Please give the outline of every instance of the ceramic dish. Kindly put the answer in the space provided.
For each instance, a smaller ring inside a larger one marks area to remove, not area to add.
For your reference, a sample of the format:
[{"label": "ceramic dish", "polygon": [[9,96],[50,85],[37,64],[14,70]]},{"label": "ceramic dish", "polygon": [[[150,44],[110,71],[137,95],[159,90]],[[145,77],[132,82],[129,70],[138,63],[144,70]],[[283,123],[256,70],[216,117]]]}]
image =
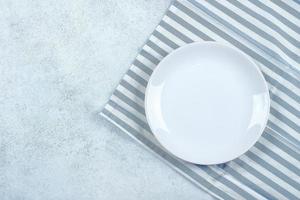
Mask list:
[{"label": "ceramic dish", "polygon": [[214,42],[197,42],[178,48],[163,59],[156,68],[151,76],[146,89],[145,104],[145,110],[148,123],[153,133],[161,145],[170,152],[181,159],[194,163],[207,165],[227,162],[241,155],[251,148],[260,137],[266,125],[269,113],[270,99],[266,82],[256,63],[248,56],[239,50],[231,46]]}]

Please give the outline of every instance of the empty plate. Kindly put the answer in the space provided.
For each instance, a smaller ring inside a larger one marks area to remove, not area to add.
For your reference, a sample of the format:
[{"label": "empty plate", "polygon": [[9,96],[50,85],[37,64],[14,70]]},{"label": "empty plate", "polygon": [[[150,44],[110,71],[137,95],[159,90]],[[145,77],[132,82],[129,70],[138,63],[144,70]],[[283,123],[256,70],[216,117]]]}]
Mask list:
[{"label": "empty plate", "polygon": [[268,119],[270,104],[270,99],[266,82],[261,72],[252,59],[239,50],[231,46],[214,42],[197,42],[182,47],[172,52],[161,61],[151,76],[146,89],[145,104],[146,117],[152,132],[163,147],[176,156],[186,161],[199,164],[215,164],[227,162],[243,154],[252,147],[261,135]]}]

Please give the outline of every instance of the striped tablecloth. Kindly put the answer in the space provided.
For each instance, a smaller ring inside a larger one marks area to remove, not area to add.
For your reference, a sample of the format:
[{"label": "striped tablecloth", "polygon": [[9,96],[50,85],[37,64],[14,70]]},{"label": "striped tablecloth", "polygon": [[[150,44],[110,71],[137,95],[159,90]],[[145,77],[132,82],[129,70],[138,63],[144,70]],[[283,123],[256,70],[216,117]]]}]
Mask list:
[{"label": "striped tablecloth", "polygon": [[[143,47],[116,89],[101,114],[107,119],[157,155],[190,180],[217,198],[222,199],[300,199],[300,73],[300,12],[300,3],[293,0],[274,0],[270,1],[248,0],[230,0],[226,1],[222,0],[179,0],[173,2],[163,18]],[[253,58],[259,65],[268,84],[271,98],[271,104],[270,115],[267,127],[258,142],[244,155],[234,160],[224,164],[211,166],[202,166],[188,163],[174,157],[167,152],[157,143],[150,130],[145,117],[144,106],[144,94],[148,79],[153,70],[163,57],[178,47],[194,41],[208,41],[206,40],[223,42],[233,45]]]}]

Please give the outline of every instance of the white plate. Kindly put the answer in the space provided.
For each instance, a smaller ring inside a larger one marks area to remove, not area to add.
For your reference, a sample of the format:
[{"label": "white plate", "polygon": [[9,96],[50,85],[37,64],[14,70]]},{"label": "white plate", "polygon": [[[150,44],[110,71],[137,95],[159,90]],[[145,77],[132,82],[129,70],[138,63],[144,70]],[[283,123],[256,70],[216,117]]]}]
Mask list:
[{"label": "white plate", "polygon": [[270,104],[270,99],[266,82],[257,65],[245,54],[236,48],[215,42],[199,42],[187,45],[174,51],[162,60],[156,68],[151,76],[146,90],[145,105],[147,120],[152,131],[163,147],[176,156],[186,161],[204,165],[223,163],[238,157],[251,148],[261,135],[268,119]]}]

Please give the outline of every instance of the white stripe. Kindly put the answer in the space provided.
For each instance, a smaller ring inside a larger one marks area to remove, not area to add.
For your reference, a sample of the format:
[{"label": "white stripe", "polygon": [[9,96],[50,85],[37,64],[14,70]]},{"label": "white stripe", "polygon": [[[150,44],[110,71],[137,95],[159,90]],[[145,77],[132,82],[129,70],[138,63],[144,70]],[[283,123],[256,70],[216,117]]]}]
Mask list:
[{"label": "white stripe", "polygon": [[[237,192],[226,185],[222,183],[216,178],[217,179],[213,179],[214,181],[214,186],[220,189],[231,196],[235,199],[239,199],[240,200],[245,199],[244,197],[237,193]],[[208,175],[210,174],[208,173],[207,173],[202,170],[199,170]],[[237,186],[238,188],[241,184],[239,183],[235,185]],[[226,179],[224,176],[223,177]],[[216,173],[218,173],[217,171]]]},{"label": "white stripe", "polygon": [[241,182],[235,179],[234,177],[227,173],[223,174],[222,176],[225,178],[234,183],[234,184],[238,186],[245,191],[246,191],[250,194],[255,198],[260,200],[264,200],[262,199],[268,200],[265,197],[257,193],[256,191],[252,190],[252,189]]},{"label": "white stripe", "polygon": [[130,126],[130,127],[134,129],[140,133],[148,139],[153,142],[157,144],[159,144],[158,143],[152,135],[152,134],[148,132],[148,131],[144,129],[136,123],[136,122],[129,118],[125,115],[108,104],[107,105],[105,108],[111,112],[115,115],[120,119]]},{"label": "white stripe", "polygon": [[290,135],[297,139],[298,140],[300,140],[300,136],[299,133],[298,133],[290,127],[285,123],[278,119],[272,114],[270,112],[269,119],[271,121],[279,127],[284,130]]},{"label": "white stripe", "polygon": [[142,78],[147,81],[149,81],[147,80],[151,77],[142,70],[133,64],[130,68],[130,70],[132,70],[134,72]]},{"label": "white stripe", "polygon": [[[229,174],[228,173],[224,173],[224,170],[219,168],[214,165],[210,167],[211,170],[217,173],[217,174],[230,181],[235,185],[240,188],[246,192],[247,192],[258,199],[265,199],[265,198],[256,192],[254,191],[250,188],[239,181],[237,180]],[[236,199],[245,199],[242,197],[240,197]],[[232,188],[231,191],[233,191]]]},{"label": "white stripe", "polygon": [[126,73],[123,78],[123,80],[125,80],[129,83],[135,88],[144,93],[145,89],[146,88],[134,79],[128,75]]},{"label": "white stripe", "polygon": [[[231,182],[237,187],[246,192],[251,193],[250,189],[246,187],[239,182],[238,182],[231,177],[225,177],[224,174],[223,170],[221,170],[213,165],[208,167],[217,174],[219,175],[217,176],[214,175],[216,181],[217,180],[218,180],[218,184],[214,186],[218,187],[216,188],[222,188],[222,191],[224,191],[227,193],[231,194],[232,197],[233,195],[235,199],[247,199],[244,197],[233,189],[228,186],[220,181],[219,182],[219,177],[224,177],[222,178],[226,179]],[[203,173],[210,174],[210,172],[209,172],[205,172]],[[202,171],[204,170],[199,169]]]},{"label": "white stripe", "polygon": [[[287,54],[276,45],[264,38],[260,35],[253,31],[249,28],[241,24],[234,19],[230,17],[210,4],[205,1],[201,2],[201,4],[206,7],[206,9],[210,10],[212,12],[223,19],[224,20],[228,22],[232,25],[237,29],[253,39],[259,43],[270,49],[275,51],[277,53],[283,58],[291,63],[291,65],[298,65],[298,64],[293,58],[288,56],[288,54]],[[289,47],[288,48],[292,50],[292,52],[298,52],[299,50],[300,49],[293,47],[295,46],[288,45],[288,43],[285,44]],[[225,24],[224,26],[228,29],[229,29]],[[238,33],[239,37],[241,37],[243,36],[240,36]]]},{"label": "white stripe", "polygon": [[[273,144],[263,137],[262,136],[259,140],[259,142],[278,155],[284,159],[288,161],[292,164],[296,166],[300,166],[300,162],[292,156],[287,153],[281,149],[277,146]],[[283,174],[288,174],[286,173],[285,173]]]},{"label": "white stripe", "polygon": [[[155,66],[154,67],[158,66],[149,59],[141,54],[138,55],[140,56],[147,60],[151,63],[153,63],[151,64]],[[145,51],[144,48],[143,50]],[[148,51],[148,53],[149,53],[149,52]]]},{"label": "white stripe", "polygon": [[147,52],[151,54],[153,56],[159,60],[162,60],[163,56],[162,56],[150,47],[148,45],[144,45],[143,49]]},{"label": "white stripe", "polygon": [[[296,180],[300,177],[294,173],[278,162],[272,158],[255,147],[252,147],[251,150],[254,154],[259,155],[260,158],[265,161],[271,165],[275,167],[280,171],[287,175],[292,179],[298,181]],[[280,183],[284,180],[276,180],[279,179],[276,175],[272,175],[272,173],[267,169],[264,170],[257,168],[258,164],[251,165],[251,166],[256,169],[263,174],[272,180],[279,185],[284,185],[287,183]],[[250,163],[249,162],[250,157],[248,160],[244,160],[244,157],[248,157],[247,155],[243,155],[240,159],[243,159],[246,163]],[[251,162],[253,162],[252,159]],[[287,187],[282,187],[285,188]]]},{"label": "white stripe", "polygon": [[145,93],[145,87],[130,77],[131,76],[125,75],[123,78],[123,80],[125,80],[132,86],[138,90],[143,93]]},{"label": "white stripe", "polygon": [[[298,191],[287,183],[279,178],[275,175],[271,173],[268,169],[266,169],[258,164],[254,163],[253,162],[247,155],[243,155],[243,156],[239,158],[244,161],[246,163],[251,163],[251,166],[268,178],[279,185],[283,188],[292,193],[293,194],[299,193],[298,192]],[[269,162],[269,160],[266,161]],[[259,153],[258,155],[260,155]]]},{"label": "white stripe", "polygon": [[292,0],[284,0],[285,4],[289,5],[290,7],[294,8],[294,9],[299,11],[300,9],[300,5],[295,2]]},{"label": "white stripe", "polygon": [[[187,43],[185,43],[185,42],[181,40],[165,29],[161,27],[158,29],[157,28],[157,32],[158,32],[166,37],[168,36],[166,35],[172,35],[173,38],[171,39],[172,38],[167,38],[169,39],[174,43],[180,47],[181,46]],[[167,20],[167,18],[164,19]]]},{"label": "white stripe", "polygon": [[[187,22],[192,25],[197,29],[204,33],[210,37],[212,36],[210,35],[215,35],[215,40],[224,40],[219,36],[217,35],[212,31],[206,27],[196,21],[192,18],[190,17],[185,13],[180,10],[176,7],[171,5],[170,10],[171,11],[178,16],[183,19]],[[192,10],[187,1],[182,1],[181,3]],[[202,12],[197,7],[199,13]],[[183,28],[186,30],[188,29]],[[178,31],[181,32],[181,31],[182,30]]]},{"label": "white stripe", "polygon": [[112,100],[118,104],[123,108],[141,120],[146,123],[147,123],[146,117],[139,112],[137,111],[122,100],[117,97],[118,96],[112,95],[111,100]]},{"label": "white stripe", "polygon": [[280,7],[270,1],[262,1],[260,2],[271,8],[279,14],[284,17],[288,20],[292,22],[296,25],[299,26],[300,22],[300,20],[296,18],[292,15]]},{"label": "white stripe", "polygon": [[122,93],[122,94],[126,96],[134,102],[141,106],[142,107],[144,107],[144,102],[134,94],[128,90],[120,84],[119,84],[116,90],[117,90]]},{"label": "white stripe", "polygon": [[156,66],[155,64],[154,64],[150,61],[141,55],[140,54],[135,58],[149,68],[153,70]]},{"label": "white stripe", "polygon": [[274,135],[272,136],[274,136],[279,139],[279,140],[283,142],[292,149],[297,152],[300,149],[298,144],[296,144],[292,141],[291,141],[285,136],[278,132],[278,131],[267,125],[267,128],[273,131],[274,133]]},{"label": "white stripe", "polygon": [[[166,37],[171,40],[176,44],[179,46],[183,46],[185,43],[185,42],[178,38],[176,36],[169,32],[167,30],[160,26],[158,26],[157,29],[157,31],[164,35]],[[166,15],[164,18],[166,22],[167,24],[168,22],[166,18]]]},{"label": "white stripe", "polygon": [[272,85],[269,84],[269,90],[270,90],[272,94],[276,95],[282,99],[290,105],[296,109],[299,110],[300,109],[297,109],[299,107],[299,103],[298,103],[293,99],[286,94],[284,93],[283,92]]},{"label": "white stripe", "polygon": [[[230,189],[225,185],[224,185],[216,179],[212,177],[202,170],[196,165],[186,162],[184,162],[186,166],[187,166],[192,170],[198,174],[199,176],[203,178],[210,183],[215,187],[219,189],[223,192],[230,196],[234,199],[237,199],[237,194]],[[218,199],[222,199],[224,198],[220,198]]]},{"label": "white stripe", "polygon": [[[196,173],[201,177],[205,179],[206,181],[210,183],[215,187],[219,189],[223,192],[232,197],[233,197],[235,200],[237,195],[236,194],[231,192],[233,190],[229,189],[226,185],[224,185],[214,178],[209,175],[198,167],[198,166],[191,163],[185,162],[183,161],[182,163],[188,167]],[[224,198],[219,198],[222,199]]]},{"label": "white stripe", "polygon": [[274,101],[272,101],[272,107],[282,114],[290,120],[294,122],[294,123],[299,125],[300,123],[300,118],[299,118],[292,114],[287,110],[283,107]]},{"label": "white stripe", "polygon": [[[225,185],[220,182],[216,179],[211,176],[207,173],[199,168],[200,167],[191,163],[186,162],[182,162],[192,170],[197,173],[200,177],[202,177],[207,181],[213,185],[215,187],[219,189],[228,195],[234,198],[234,199],[238,199],[237,196],[240,199],[244,199],[243,198],[231,189],[229,188]],[[212,168],[211,166],[210,168]],[[222,199],[221,197],[220,199]]]},{"label": "white stripe", "polygon": [[[239,165],[233,162],[230,162],[228,165],[231,167],[242,176],[243,176],[255,184],[259,187],[263,189],[267,192],[279,199],[288,199],[276,190],[274,189],[270,186],[263,182],[255,176],[250,173]],[[249,161],[248,164],[252,166],[253,166],[253,161]]]},{"label": "white stripe", "polygon": [[164,50],[168,53],[169,53],[174,50],[172,49],[174,48],[169,47],[169,46],[162,42],[161,41],[161,40],[157,38],[153,35],[150,35],[152,36],[148,39],[150,40]]},{"label": "white stripe", "polygon": [[272,22],[279,27],[281,27],[283,31],[290,35],[294,38],[298,40],[300,35],[292,29],[287,26],[272,15],[269,13],[260,8],[254,4],[253,4],[249,1],[243,1],[243,5],[244,5],[255,12],[258,13],[267,19]]},{"label": "white stripe", "polygon": [[[276,80],[284,86],[292,91],[297,94],[300,94],[300,88],[299,88],[292,84],[281,76],[277,74],[268,68],[264,66],[260,66],[263,64],[259,64],[260,67],[263,72],[272,78]],[[286,69],[283,71],[288,72],[288,70]]]},{"label": "white stripe", "polygon": [[[293,151],[298,152],[300,151],[300,150],[299,146],[296,146],[289,141],[285,138],[280,135],[277,131],[269,127],[268,126],[265,130],[266,133],[267,131],[267,134],[271,135],[276,138],[276,139],[280,141],[293,150]],[[274,131],[274,134],[267,130],[270,129],[273,133]]]},{"label": "white stripe", "polygon": [[203,39],[202,39],[193,33],[186,29],[181,25],[172,19],[167,16],[166,15],[166,20],[168,20],[168,24],[169,24],[173,27],[178,30],[180,30],[179,32],[183,33],[185,35],[189,38],[194,41],[203,41]]},{"label": "white stripe", "polygon": [[[279,97],[284,101],[295,109],[298,110],[300,110],[296,108],[299,107],[298,103],[293,99],[291,98],[287,95],[269,83],[266,84],[268,84],[270,96],[272,97],[273,95]],[[290,112],[280,105],[273,100],[271,98],[271,103],[272,107],[274,103],[275,106],[272,108],[274,108],[278,111],[282,109],[284,109],[283,113],[288,113],[288,116],[291,116],[291,119],[294,119],[295,115]],[[279,109],[277,105],[281,106],[280,107]],[[276,98],[275,96],[274,98]]]}]

